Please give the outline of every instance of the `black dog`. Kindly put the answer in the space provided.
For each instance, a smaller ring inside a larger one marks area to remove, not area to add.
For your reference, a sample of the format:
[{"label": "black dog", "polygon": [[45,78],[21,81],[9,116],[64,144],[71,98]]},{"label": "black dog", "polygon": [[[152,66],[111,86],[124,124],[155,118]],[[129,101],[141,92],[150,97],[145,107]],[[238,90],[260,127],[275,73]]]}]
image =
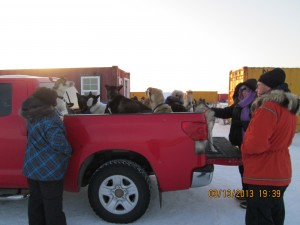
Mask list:
[{"label": "black dog", "polygon": [[78,105],[81,113],[86,114],[90,114],[89,107],[88,109],[87,102],[89,97],[85,95],[82,95],[78,93],[76,93],[78,102]]},{"label": "black dog", "polygon": [[108,101],[107,106],[107,112],[108,110],[111,114],[124,113],[150,113],[153,111],[152,110],[142,103],[138,101],[127,98],[119,93],[120,89],[124,86],[113,86],[105,85],[107,92]]},{"label": "black dog", "polygon": [[91,91],[90,90],[89,95],[81,95],[78,93],[77,92],[78,105],[81,113],[86,114],[99,114],[110,113],[104,110],[106,110],[106,104],[104,104],[98,101],[100,95],[93,95]]}]

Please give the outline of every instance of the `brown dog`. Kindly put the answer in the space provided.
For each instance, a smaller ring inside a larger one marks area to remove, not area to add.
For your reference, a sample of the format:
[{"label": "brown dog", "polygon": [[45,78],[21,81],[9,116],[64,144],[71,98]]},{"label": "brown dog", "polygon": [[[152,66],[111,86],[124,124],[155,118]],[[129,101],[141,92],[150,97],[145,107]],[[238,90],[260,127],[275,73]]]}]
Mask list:
[{"label": "brown dog", "polygon": [[165,104],[165,98],[164,98],[162,90],[155,88],[149,87],[146,91],[146,95],[148,96],[150,103],[151,108],[153,113],[171,113],[172,111],[171,107],[167,104]]}]

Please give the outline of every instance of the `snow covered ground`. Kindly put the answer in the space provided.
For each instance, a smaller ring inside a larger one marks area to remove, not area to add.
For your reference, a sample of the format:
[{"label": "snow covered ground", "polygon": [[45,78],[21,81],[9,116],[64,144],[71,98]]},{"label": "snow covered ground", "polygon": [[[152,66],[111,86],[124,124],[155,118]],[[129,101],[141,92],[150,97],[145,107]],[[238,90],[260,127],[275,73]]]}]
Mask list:
[{"label": "snow covered ground", "polygon": [[[153,182],[152,197],[149,208],[143,216],[133,224],[138,225],[164,225],[168,224],[179,225],[239,225],[244,224],[245,210],[239,207],[239,201],[232,198],[212,198],[208,197],[208,190],[241,189],[241,182],[239,173],[237,167],[223,166],[215,166],[215,171],[213,180],[210,186],[180,191],[162,193],[162,208],[159,207],[159,201],[155,178],[151,177]],[[73,193],[65,192],[64,197],[64,207],[67,218],[68,225],[97,225],[101,224],[106,225],[111,224],[100,219],[91,209],[87,197],[87,189],[82,189],[80,193]],[[293,165],[293,179],[291,184],[288,188],[285,195],[286,215],[285,224],[290,225],[300,224],[298,220],[300,205],[300,194],[299,190],[300,182],[300,133],[297,133],[290,149]],[[27,200],[19,201],[0,201],[0,225],[24,225],[28,224],[27,215]],[[229,125],[223,125],[223,121],[219,121],[214,128],[214,136],[228,136]]]}]

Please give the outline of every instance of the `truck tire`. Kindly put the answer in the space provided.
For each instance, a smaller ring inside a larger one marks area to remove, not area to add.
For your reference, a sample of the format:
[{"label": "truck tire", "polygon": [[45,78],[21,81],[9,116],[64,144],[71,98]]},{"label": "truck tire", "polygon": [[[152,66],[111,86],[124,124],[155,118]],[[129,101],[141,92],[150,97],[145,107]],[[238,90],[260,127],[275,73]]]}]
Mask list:
[{"label": "truck tire", "polygon": [[113,223],[130,223],[140,218],[146,211],[149,205],[151,192],[151,188],[149,176],[146,173],[138,164],[128,160],[113,160],[106,163],[99,168],[92,177],[88,189],[88,195],[90,204],[95,213],[104,220]]}]

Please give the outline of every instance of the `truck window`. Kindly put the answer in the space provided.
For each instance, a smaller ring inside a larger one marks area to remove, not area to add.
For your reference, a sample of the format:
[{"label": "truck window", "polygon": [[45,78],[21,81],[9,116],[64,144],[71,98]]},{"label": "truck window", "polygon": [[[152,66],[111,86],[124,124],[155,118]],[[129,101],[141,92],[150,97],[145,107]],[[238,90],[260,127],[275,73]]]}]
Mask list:
[{"label": "truck window", "polygon": [[12,84],[6,83],[1,83],[0,86],[0,116],[4,116],[9,115],[12,111]]}]

